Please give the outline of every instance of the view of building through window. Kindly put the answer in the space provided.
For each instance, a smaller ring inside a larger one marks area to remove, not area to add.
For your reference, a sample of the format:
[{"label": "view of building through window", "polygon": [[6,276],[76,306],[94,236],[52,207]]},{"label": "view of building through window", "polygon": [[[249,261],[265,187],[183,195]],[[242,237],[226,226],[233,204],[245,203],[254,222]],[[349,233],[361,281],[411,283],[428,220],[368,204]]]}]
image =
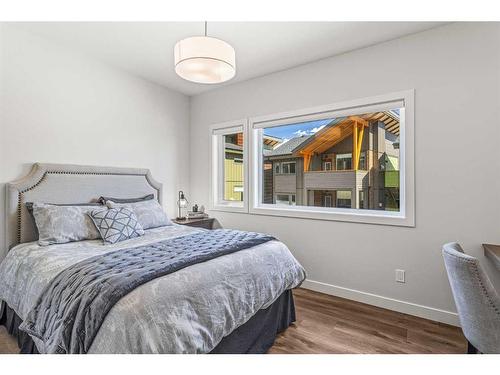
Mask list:
[{"label": "view of building through window", "polygon": [[263,128],[263,147],[262,204],[313,206],[394,211],[400,211],[399,155],[400,109],[320,120]]},{"label": "view of building through window", "polygon": [[223,171],[224,175],[224,200],[229,201],[243,201],[244,187],[243,142],[243,133],[237,133],[224,135],[224,167]]}]

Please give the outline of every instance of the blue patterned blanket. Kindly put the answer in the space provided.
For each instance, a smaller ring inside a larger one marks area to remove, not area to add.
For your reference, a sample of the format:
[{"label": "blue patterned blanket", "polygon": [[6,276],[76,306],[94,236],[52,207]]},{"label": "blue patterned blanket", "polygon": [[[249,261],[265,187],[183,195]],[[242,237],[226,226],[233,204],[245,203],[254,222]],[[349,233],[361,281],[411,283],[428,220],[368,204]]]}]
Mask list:
[{"label": "blue patterned blanket", "polygon": [[55,277],[41,295],[23,323],[20,329],[43,341],[48,349],[48,353],[87,353],[108,312],[124,296],[139,286],[153,279],[163,276],[194,264],[252,247],[275,239],[270,236],[258,233],[219,229],[211,231],[200,232],[159,242],[149,245],[110,252],[84,260],[68,268]]}]

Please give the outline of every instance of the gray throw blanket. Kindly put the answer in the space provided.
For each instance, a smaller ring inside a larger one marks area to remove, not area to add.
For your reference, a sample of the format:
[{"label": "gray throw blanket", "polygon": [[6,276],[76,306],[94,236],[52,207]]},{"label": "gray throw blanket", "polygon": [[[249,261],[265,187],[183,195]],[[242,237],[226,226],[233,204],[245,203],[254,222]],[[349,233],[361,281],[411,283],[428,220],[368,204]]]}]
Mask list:
[{"label": "gray throw blanket", "polygon": [[55,277],[41,295],[20,329],[44,342],[50,353],[87,353],[108,312],[124,296],[139,286],[155,278],[163,276],[194,264],[252,247],[275,239],[270,236],[258,233],[222,229],[197,233],[167,240],[149,245],[111,252],[84,260],[66,269]]}]

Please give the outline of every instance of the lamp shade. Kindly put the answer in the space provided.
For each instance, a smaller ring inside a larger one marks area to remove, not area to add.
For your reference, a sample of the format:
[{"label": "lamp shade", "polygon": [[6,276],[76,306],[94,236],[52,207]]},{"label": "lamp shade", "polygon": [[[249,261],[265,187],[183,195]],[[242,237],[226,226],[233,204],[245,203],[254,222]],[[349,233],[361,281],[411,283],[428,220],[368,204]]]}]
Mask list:
[{"label": "lamp shade", "polygon": [[227,43],[219,39],[205,36],[197,36],[184,39],[176,43],[174,50],[175,70],[178,75],[186,80],[198,83],[213,84],[224,82],[233,78],[236,72],[235,51],[233,47]]},{"label": "lamp shade", "polygon": [[181,208],[186,208],[188,204],[188,201],[184,198],[180,199],[179,198],[178,205]]}]

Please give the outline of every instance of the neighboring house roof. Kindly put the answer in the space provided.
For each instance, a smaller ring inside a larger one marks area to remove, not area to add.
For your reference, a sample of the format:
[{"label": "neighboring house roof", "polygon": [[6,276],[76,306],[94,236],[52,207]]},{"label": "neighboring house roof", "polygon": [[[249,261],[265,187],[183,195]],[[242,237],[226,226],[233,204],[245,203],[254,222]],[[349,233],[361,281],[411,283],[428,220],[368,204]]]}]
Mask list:
[{"label": "neighboring house roof", "polygon": [[267,135],[264,135],[263,138],[264,145],[269,147],[270,148],[278,147],[283,141],[281,138]]},{"label": "neighboring house roof", "polygon": [[[267,146],[272,147],[282,142],[281,138],[264,135],[264,144]],[[230,150],[238,151],[242,151],[243,150],[243,146],[235,144],[230,142],[226,142],[225,145],[225,149]]]},{"label": "neighboring house roof", "polygon": [[[292,138],[278,146],[273,150],[264,150],[264,156],[267,157],[291,155],[297,153],[308,146],[308,149],[312,148],[316,151],[323,152],[325,148],[329,148],[346,137],[353,133],[350,123],[353,121],[351,117],[338,117],[333,120],[316,133],[311,135]],[[376,120],[384,122],[388,131],[399,137],[399,113],[394,111],[387,111],[383,112],[377,112],[358,116],[367,121],[371,121]]]},{"label": "neighboring house roof", "polygon": [[379,120],[378,121],[384,122],[386,130],[391,133],[395,135],[399,136],[400,132],[400,116],[399,111],[391,110],[389,111],[381,112],[377,112],[361,116],[362,117],[369,121]]},{"label": "neighboring house roof", "polygon": [[339,117],[334,119],[320,130],[314,134],[310,136],[305,140],[302,142],[298,144],[292,149],[292,153],[294,153],[300,150],[305,146],[311,143],[316,142],[320,139],[322,139],[321,135],[328,132],[329,130],[347,118],[345,117]]},{"label": "neighboring house roof", "polygon": [[399,114],[393,111],[387,111],[383,112],[377,112],[356,116],[341,117],[334,119],[320,130],[298,145],[292,151],[292,153],[303,154],[322,153],[338,143],[342,141],[353,133],[353,124],[356,122],[363,122],[367,125],[369,121],[379,121],[384,122],[386,130],[396,136],[399,136]]},{"label": "neighboring house roof", "polygon": [[303,135],[305,136],[301,136],[293,138],[280,145],[273,150],[264,150],[264,156],[268,157],[273,156],[280,156],[292,154],[293,150],[298,146],[305,141],[311,137],[307,136]]}]

